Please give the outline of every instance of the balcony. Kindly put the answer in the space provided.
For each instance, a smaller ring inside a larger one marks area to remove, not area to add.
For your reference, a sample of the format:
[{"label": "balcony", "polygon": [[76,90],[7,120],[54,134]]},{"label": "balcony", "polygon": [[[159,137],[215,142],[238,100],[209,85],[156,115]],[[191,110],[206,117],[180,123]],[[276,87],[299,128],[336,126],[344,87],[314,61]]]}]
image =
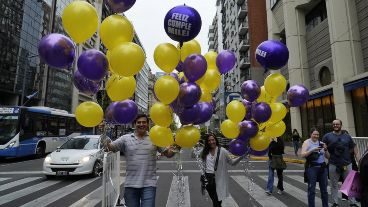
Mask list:
[{"label": "balcony", "polygon": [[238,19],[244,19],[247,15],[247,5],[243,4],[245,5],[242,5],[239,9],[238,15]]},{"label": "balcony", "polygon": [[248,31],[248,23],[246,22],[242,22],[239,27],[239,35],[245,35]]},{"label": "balcony", "polygon": [[214,49],[215,43],[214,41],[209,41],[209,49]]},{"label": "balcony", "polygon": [[237,5],[242,5],[243,4],[245,0],[237,0]]},{"label": "balcony", "polygon": [[210,41],[213,41],[214,39],[214,33],[209,33],[209,35],[208,36]]},{"label": "balcony", "polygon": [[240,61],[239,63],[240,69],[245,69],[250,67],[250,61],[248,56],[240,56]]},{"label": "balcony", "polygon": [[239,45],[239,52],[245,52],[249,49],[249,45],[248,40],[242,40]]}]

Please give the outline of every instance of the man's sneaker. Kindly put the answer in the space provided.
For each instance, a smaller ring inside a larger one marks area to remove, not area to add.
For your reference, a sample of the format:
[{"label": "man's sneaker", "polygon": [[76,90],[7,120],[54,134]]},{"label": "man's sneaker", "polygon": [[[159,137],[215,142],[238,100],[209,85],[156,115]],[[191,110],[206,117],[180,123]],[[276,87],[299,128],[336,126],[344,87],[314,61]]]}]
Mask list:
[{"label": "man's sneaker", "polygon": [[271,195],[273,194],[269,191],[266,191],[265,193],[270,196]]},{"label": "man's sneaker", "polygon": [[280,195],[284,194],[283,193],[283,191],[279,190],[276,192]]},{"label": "man's sneaker", "polygon": [[332,203],[334,204],[330,207],[337,207],[340,206],[336,203]]}]

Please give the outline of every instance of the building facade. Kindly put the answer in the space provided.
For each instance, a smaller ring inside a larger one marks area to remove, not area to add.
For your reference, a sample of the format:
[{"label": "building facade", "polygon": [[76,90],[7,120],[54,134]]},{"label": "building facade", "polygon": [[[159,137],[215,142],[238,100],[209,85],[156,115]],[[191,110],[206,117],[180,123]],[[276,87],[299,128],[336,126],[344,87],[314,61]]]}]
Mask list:
[{"label": "building facade", "polygon": [[332,130],[332,120],[336,118],[342,120],[343,126],[352,136],[368,136],[368,124],[366,120],[368,116],[368,10],[368,0],[343,0],[339,1],[327,0],[316,1],[312,0],[295,1],[291,0],[269,0],[266,5],[267,13],[268,35],[269,39],[280,39],[285,41],[290,53],[288,65],[282,70],[290,85],[303,84],[310,90],[310,97],[308,102],[299,108],[290,108],[291,126],[303,132],[304,137],[308,136],[310,127],[318,127],[322,134]]}]

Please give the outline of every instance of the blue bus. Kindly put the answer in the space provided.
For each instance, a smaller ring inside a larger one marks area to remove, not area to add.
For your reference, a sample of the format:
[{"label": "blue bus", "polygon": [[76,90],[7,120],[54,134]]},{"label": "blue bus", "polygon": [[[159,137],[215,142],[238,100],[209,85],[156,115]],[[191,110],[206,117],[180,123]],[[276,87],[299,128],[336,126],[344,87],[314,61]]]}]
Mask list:
[{"label": "blue bus", "polygon": [[55,109],[47,107],[20,107],[0,107],[0,158],[11,157],[19,157],[33,155],[40,157],[55,150],[64,143],[71,137],[82,134],[93,134],[93,128],[85,128],[78,124],[73,114],[69,114],[67,111]]}]

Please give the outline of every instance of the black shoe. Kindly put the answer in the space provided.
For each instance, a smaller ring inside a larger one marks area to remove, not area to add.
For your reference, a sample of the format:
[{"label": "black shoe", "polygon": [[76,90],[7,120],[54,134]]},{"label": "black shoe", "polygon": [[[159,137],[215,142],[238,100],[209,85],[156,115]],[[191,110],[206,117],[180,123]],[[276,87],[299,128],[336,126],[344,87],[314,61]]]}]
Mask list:
[{"label": "black shoe", "polygon": [[340,206],[336,203],[332,203],[334,204],[330,207],[337,207]]}]

